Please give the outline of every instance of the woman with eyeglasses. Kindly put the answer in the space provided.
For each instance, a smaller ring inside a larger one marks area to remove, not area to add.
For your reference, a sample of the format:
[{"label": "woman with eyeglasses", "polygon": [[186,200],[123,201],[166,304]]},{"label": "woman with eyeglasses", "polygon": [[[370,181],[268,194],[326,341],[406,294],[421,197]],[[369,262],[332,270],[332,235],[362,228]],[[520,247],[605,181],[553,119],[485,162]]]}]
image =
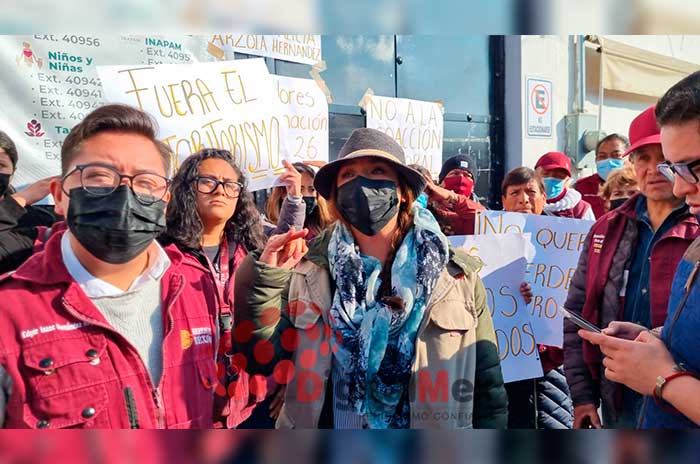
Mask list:
[{"label": "woman with eyeglasses", "polygon": [[208,268],[216,284],[221,307],[219,325],[220,339],[217,360],[221,383],[216,387],[215,401],[218,405],[220,427],[231,428],[236,427],[249,417],[256,404],[264,399],[267,386],[263,377],[255,377],[256,384],[237,364],[231,362],[231,336],[233,321],[231,316],[233,279],[239,264],[248,252],[264,246],[264,237],[260,215],[255,206],[252,195],[246,188],[246,179],[228,150],[204,149],[187,158],[180,167],[172,182],[172,197],[167,209],[166,218],[167,229],[162,241],[174,243],[187,256]]}]

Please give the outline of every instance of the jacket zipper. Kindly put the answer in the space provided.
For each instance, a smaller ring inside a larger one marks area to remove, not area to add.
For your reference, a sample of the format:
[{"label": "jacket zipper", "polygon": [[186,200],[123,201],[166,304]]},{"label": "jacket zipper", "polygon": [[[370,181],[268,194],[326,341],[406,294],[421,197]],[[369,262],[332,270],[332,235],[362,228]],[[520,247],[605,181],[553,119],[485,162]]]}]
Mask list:
[{"label": "jacket zipper", "polygon": [[691,288],[697,276],[698,272],[700,268],[700,260],[697,260],[688,278],[684,287],[685,291],[684,297],[679,305],[669,328],[668,335],[668,339],[670,344],[671,336],[672,332],[680,315],[683,310],[691,292]]},{"label": "jacket zipper", "polygon": [[125,402],[129,419],[130,429],[139,429],[138,413],[133,393],[133,389],[130,387],[125,387],[123,391],[124,392]]},{"label": "jacket zipper", "polygon": [[[62,301],[64,308],[76,319],[84,321],[113,333],[120,337],[127,346],[137,354],[137,357],[146,375],[148,386],[151,391],[155,406],[156,417],[159,429],[165,428],[165,416],[164,405],[162,399],[161,386],[163,382],[164,372],[162,375],[158,386],[155,386],[152,378],[145,363],[134,346],[122,335],[117,332],[111,327],[101,322],[82,315],[63,298]],[[163,340],[165,340],[166,336],[173,331],[174,322],[170,310],[181,293],[184,287],[183,278],[181,277],[179,286],[172,300],[166,309],[168,316],[168,330],[164,333]]]},{"label": "jacket zipper", "polygon": [[[156,415],[159,428],[164,429],[165,427],[165,413],[161,387],[165,376],[164,370],[160,377],[159,385],[153,388],[153,396],[156,407]],[[164,333],[163,340],[171,333],[174,327],[174,323],[171,311],[170,310],[179,297],[184,287],[184,277],[181,276],[179,286],[174,295],[170,303],[165,310],[168,317],[168,330]]]}]

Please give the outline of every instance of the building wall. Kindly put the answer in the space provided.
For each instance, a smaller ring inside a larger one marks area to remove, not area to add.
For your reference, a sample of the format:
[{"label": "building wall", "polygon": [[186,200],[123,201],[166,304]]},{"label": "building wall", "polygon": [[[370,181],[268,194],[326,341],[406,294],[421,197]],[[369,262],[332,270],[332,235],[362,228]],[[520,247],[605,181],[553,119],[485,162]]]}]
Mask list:
[{"label": "building wall", "polygon": [[[574,36],[509,36],[506,41],[506,170],[522,165],[533,167],[539,156],[550,150],[564,151],[566,142],[564,116],[574,111],[574,104],[578,96],[576,85],[576,46]],[[553,133],[551,138],[530,138],[526,136],[525,126],[526,112],[525,86],[527,76],[551,79],[553,83]],[[639,95],[605,90],[602,115],[602,131],[608,134],[615,132],[627,135],[629,123],[642,110],[655,103],[656,99]],[[659,36],[609,36],[614,40],[657,53],[700,64],[700,36]],[[599,98],[599,54],[592,48],[586,48],[586,91],[584,111],[597,117]],[[589,153],[579,164],[579,176],[589,175],[594,170],[593,154]]]}]

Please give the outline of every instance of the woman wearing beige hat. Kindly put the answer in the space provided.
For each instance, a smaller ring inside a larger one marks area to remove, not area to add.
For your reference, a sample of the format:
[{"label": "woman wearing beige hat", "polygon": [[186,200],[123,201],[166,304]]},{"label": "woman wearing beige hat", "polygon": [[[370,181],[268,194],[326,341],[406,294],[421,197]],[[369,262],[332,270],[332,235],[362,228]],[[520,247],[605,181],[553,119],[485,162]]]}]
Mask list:
[{"label": "woman wearing beige hat", "polygon": [[306,246],[306,229],[272,237],[261,254],[249,256],[240,267],[235,284],[238,358],[250,372],[273,376],[288,387],[276,426],[286,428],[504,428],[507,421],[507,405],[495,335],[484,288],[477,274],[480,261],[450,247],[433,216],[414,201],[426,185],[421,174],[405,165],[402,148],[384,133],[371,129],[356,129],[340,151],[339,159],[321,168],[313,183],[339,220]]}]

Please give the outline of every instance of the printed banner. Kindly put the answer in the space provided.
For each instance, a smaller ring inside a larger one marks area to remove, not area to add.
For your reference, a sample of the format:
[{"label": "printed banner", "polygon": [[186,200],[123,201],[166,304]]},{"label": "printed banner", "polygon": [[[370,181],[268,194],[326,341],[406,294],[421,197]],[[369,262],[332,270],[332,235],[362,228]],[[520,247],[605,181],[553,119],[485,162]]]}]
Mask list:
[{"label": "printed banner", "polygon": [[563,347],[563,318],[559,309],[564,303],[587,235],[594,222],[575,219],[497,211],[483,211],[477,217],[476,234],[484,235],[518,233],[529,233],[535,250],[534,258],[529,261],[524,279],[532,284],[534,297],[531,307],[532,324],[539,343],[559,347]]},{"label": "printed banner", "polygon": [[281,106],[274,90],[274,83],[262,58],[235,61],[201,63],[194,65],[119,66],[100,66],[98,70],[107,100],[133,105],[147,111],[155,117],[160,127],[160,138],[171,147],[176,156],[173,166],[177,167],[184,158],[205,147],[226,149],[231,152],[249,181],[251,191],[271,187],[277,176],[284,171],[282,159],[287,157],[286,141],[284,134]]},{"label": "printed banner", "polygon": [[367,127],[380,130],[395,139],[404,150],[406,158],[406,164],[418,164],[429,170],[434,178],[438,177],[442,164],[443,140],[443,115],[441,106],[437,103],[407,99],[366,95],[363,101],[365,106]]},{"label": "printed banner", "polygon": [[17,146],[19,154],[18,169],[12,182],[15,187],[20,189],[43,178],[60,174],[60,150],[64,139],[72,127],[82,120],[85,115],[105,103],[105,95],[96,69],[98,65],[137,65],[149,66],[167,63],[191,63],[216,60],[207,51],[207,37],[122,35],[39,34],[31,36],[0,36],[0,62],[5,76],[0,83],[0,100],[2,107],[0,114],[0,129],[8,134]]},{"label": "printed banner", "polygon": [[506,383],[525,379],[541,377],[543,373],[539,357],[536,338],[524,300],[520,293],[519,288],[524,279],[527,264],[534,254],[530,234],[506,234],[502,235],[487,235],[453,236],[449,237],[451,244],[457,248],[463,248],[472,255],[477,256],[485,263],[479,274],[486,289],[487,303],[492,314],[503,375]]},{"label": "printed banner", "polygon": [[223,51],[231,51],[260,56],[265,56],[292,62],[314,65],[322,59],[321,50],[321,35],[308,34],[296,35],[259,35],[240,33],[217,34],[210,37],[209,43]]},{"label": "printed banner", "polygon": [[287,144],[290,151],[288,158],[294,161],[329,161],[328,149],[329,145],[328,104],[325,95],[314,80],[277,76],[273,76],[278,97],[282,107]]}]

